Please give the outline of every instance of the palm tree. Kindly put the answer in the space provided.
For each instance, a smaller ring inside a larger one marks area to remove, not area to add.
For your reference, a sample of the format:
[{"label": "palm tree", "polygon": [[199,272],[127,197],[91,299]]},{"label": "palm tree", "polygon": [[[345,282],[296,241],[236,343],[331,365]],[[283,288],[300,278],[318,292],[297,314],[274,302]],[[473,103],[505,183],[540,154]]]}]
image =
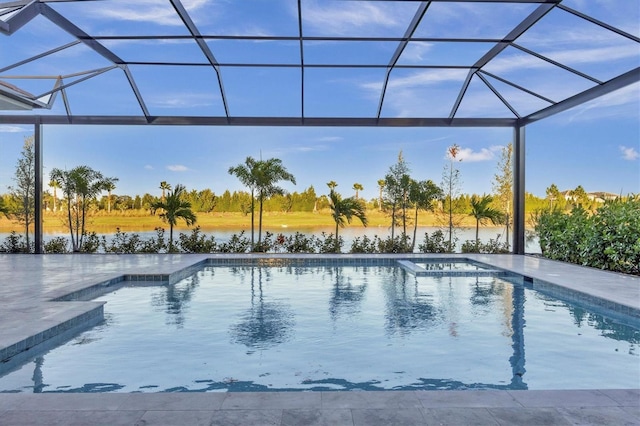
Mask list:
[{"label": "palm tree", "polygon": [[295,177],[290,173],[286,169],[282,164],[282,160],[275,158],[257,161],[255,167],[256,190],[259,203],[259,224],[258,241],[257,246],[261,249],[261,234],[262,228],[263,206],[264,200],[268,197],[278,194],[284,194],[284,190],[275,184],[280,181],[289,181],[296,185]]},{"label": "palm tree", "polygon": [[331,180],[333,181],[328,182],[327,185],[330,189],[330,190],[334,190],[338,185],[335,181]]},{"label": "palm tree", "polygon": [[345,227],[345,223],[351,223],[353,216],[357,217],[366,228],[368,222],[366,215],[364,203],[352,197],[342,199],[340,195],[332,187],[329,194],[330,205],[332,217],[336,223],[335,242],[335,252],[339,252],[339,243],[338,232],[340,227]]},{"label": "palm tree", "polygon": [[251,246],[254,247],[254,233],[255,225],[254,227],[255,207],[255,191],[257,187],[257,161],[250,156],[245,159],[245,164],[239,164],[238,166],[229,168],[228,173],[237,177],[241,182],[243,184],[249,188],[251,193]]},{"label": "palm tree", "polygon": [[386,183],[384,179],[381,179],[377,181],[377,183],[379,187],[379,210],[382,211],[383,205],[383,201],[382,197],[383,189]]},{"label": "palm tree", "polygon": [[162,191],[162,201],[166,200],[165,199],[165,190],[168,191],[170,191],[172,186],[165,181],[161,181],[159,189],[160,188]]},{"label": "palm tree", "polygon": [[415,245],[418,222],[418,213],[419,209],[428,210],[433,210],[433,201],[442,197],[443,194],[441,189],[430,180],[424,181],[419,181],[411,180],[409,192],[409,200],[413,205],[415,209],[414,226],[412,245],[411,251],[415,250]]},{"label": "palm tree", "polygon": [[355,191],[355,199],[358,200],[359,198],[359,191],[361,191],[364,189],[362,184],[358,183],[354,183],[353,188]]},{"label": "palm tree", "polygon": [[107,189],[107,184],[117,182],[118,178],[104,177],[102,173],[98,172],[87,166],[78,166],[68,171],[55,168],[50,171],[50,180],[54,181],[58,184],[67,200],[67,221],[69,228],[71,238],[72,248],[75,253],[82,250],[85,234],[86,236],[86,217],[90,210],[90,205],[101,192]]},{"label": "palm tree", "polygon": [[170,227],[169,242],[169,252],[173,252],[173,228],[177,223],[178,219],[183,219],[188,226],[193,225],[196,221],[196,216],[191,209],[191,203],[182,199],[183,195],[186,191],[186,188],[182,184],[177,184],[172,192],[170,189],[166,195],[166,199],[154,202],[151,206],[152,215],[158,210],[162,210],[160,217],[162,220],[168,223]]},{"label": "palm tree", "polygon": [[[111,182],[106,183],[105,186],[106,191],[107,189],[108,195],[108,213],[112,212],[111,211],[111,203],[112,191],[116,188],[115,183],[110,181]],[[54,198],[55,200],[55,195]]]},{"label": "palm tree", "polygon": [[55,212],[57,210],[57,206],[56,202],[57,200],[57,196],[56,189],[59,188],[60,188],[60,186],[56,181],[52,180],[50,180],[49,185],[53,190],[53,209],[51,209]]},{"label": "palm tree", "polygon": [[471,211],[469,215],[474,217],[476,220],[476,247],[479,243],[479,225],[484,221],[488,220],[495,225],[501,224],[504,218],[503,213],[499,210],[490,206],[490,205],[494,198],[489,195],[483,195],[480,199],[474,195],[471,200]]}]

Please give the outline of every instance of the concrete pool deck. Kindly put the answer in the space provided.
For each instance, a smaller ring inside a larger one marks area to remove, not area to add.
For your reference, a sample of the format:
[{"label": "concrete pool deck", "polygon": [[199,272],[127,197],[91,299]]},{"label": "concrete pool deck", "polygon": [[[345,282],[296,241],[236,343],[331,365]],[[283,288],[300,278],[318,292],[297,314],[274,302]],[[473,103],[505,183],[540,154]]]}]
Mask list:
[{"label": "concrete pool deck", "polygon": [[[509,425],[568,424],[640,425],[640,362],[635,373],[639,379],[638,388],[622,390],[601,389],[583,390],[505,391],[309,392],[242,393],[70,394],[16,394],[0,393],[0,425],[100,425],[210,425],[314,425],[466,424]],[[207,259],[286,258],[332,258],[322,255],[179,255],[0,255],[0,359],[5,358],[57,335],[63,338],[101,317],[101,304],[94,302],[60,302],[51,300],[105,282],[120,280],[126,275],[134,279],[157,279],[158,275],[169,275]],[[588,303],[595,298],[606,300],[616,311],[637,315],[640,309],[640,278],[605,272],[529,256],[464,254],[451,256],[475,260],[529,277],[534,286],[551,286]],[[341,255],[339,259],[386,258],[390,255]],[[396,255],[398,259],[433,257],[442,259],[443,255]]]}]

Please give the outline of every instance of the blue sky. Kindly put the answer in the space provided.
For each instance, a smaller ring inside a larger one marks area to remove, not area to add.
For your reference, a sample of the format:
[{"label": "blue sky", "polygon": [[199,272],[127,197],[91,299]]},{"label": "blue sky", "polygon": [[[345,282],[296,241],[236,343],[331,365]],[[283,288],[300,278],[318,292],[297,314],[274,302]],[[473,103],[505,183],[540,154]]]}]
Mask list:
[{"label": "blue sky", "polygon": [[[501,148],[513,140],[511,128],[341,128],[44,126],[45,174],[54,167],[67,168],[85,164],[119,179],[116,194],[159,194],[158,182],[183,183],[190,189],[211,188],[215,193],[243,188],[226,170],[250,157],[280,158],[299,183],[286,189],[302,191],[312,184],[318,193],[327,193],[326,181],[335,180],[342,194],[351,194],[353,182],[362,183],[365,198],[377,197],[377,180],[383,177],[401,149],[416,179],[441,180],[447,147],[455,143],[462,147],[461,177],[463,193],[490,193]],[[526,190],[541,197],[552,182],[562,190],[582,185],[589,192],[640,193],[640,84],[636,84],[527,127]],[[521,45],[603,80],[640,65],[639,45],[555,9],[517,42]],[[360,2],[302,0],[305,35],[400,37],[414,13],[418,3]],[[330,69],[316,68],[306,70],[305,115],[318,117],[371,116],[377,107],[385,69]],[[296,1],[286,0],[233,2],[218,0],[183,1],[203,34],[297,35]],[[222,115],[224,111],[217,85],[201,83],[212,79],[212,69],[191,66],[184,78],[177,68],[159,72],[151,67],[130,66],[152,115]],[[140,0],[134,3],[121,1],[50,4],[92,34],[186,34],[168,1]],[[221,70],[232,116],[297,116],[300,112],[300,72],[294,68],[236,69],[228,73]],[[456,95],[468,71],[399,69],[392,72],[382,117],[447,116]],[[513,23],[527,15],[536,5],[454,4],[434,3],[416,32],[417,37],[503,37]],[[553,99],[563,99],[594,84],[511,47],[487,66],[486,70]],[[115,69],[68,89],[72,111],[76,114],[141,114],[122,71]],[[0,39],[0,65],[4,66],[72,41],[71,37],[40,16],[12,36]],[[296,42],[207,41],[219,62],[296,63],[299,47]],[[386,63],[398,44],[394,42],[353,42],[340,51],[330,42],[305,43],[306,63]],[[63,75],[108,66],[106,60],[80,44],[1,75],[42,75],[53,68]],[[192,42],[104,41],[122,59],[202,61],[202,54]],[[640,36],[640,10],[634,0],[566,0],[562,3]],[[453,66],[474,63],[487,47],[473,43],[453,52],[447,43],[412,43],[400,57],[399,64],[445,63]],[[33,134],[31,126],[0,124],[0,192],[7,192],[24,137]],[[487,101],[486,86],[474,78],[457,116],[500,116],[507,109],[497,98]],[[542,101],[491,82],[510,96],[511,105],[525,114],[545,106]],[[13,78],[9,82],[35,94],[51,89],[52,81]],[[48,114],[65,114],[60,96]]]}]

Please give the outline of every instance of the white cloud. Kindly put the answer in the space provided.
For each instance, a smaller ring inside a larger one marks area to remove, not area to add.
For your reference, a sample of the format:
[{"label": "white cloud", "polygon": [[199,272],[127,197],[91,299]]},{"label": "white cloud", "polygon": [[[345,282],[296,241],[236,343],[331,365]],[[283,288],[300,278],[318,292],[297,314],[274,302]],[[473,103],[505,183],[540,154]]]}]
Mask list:
[{"label": "white cloud", "polygon": [[[468,74],[468,70],[462,69],[441,69],[437,70],[428,70],[415,72],[404,77],[394,78],[392,73],[387,86],[387,90],[391,89],[410,88],[421,86],[431,85],[443,82],[458,81],[462,83]],[[382,86],[381,82],[362,83],[361,87],[367,90],[373,90],[379,93]]]},{"label": "white cloud", "polygon": [[[121,20],[141,22],[147,22],[170,26],[183,25],[181,20],[171,5],[166,0],[137,0],[134,2],[128,1],[111,2],[107,5],[101,5],[92,10],[97,16]],[[211,2],[209,0],[183,0],[183,4],[186,10],[192,14]]]},{"label": "white cloud", "polygon": [[23,128],[18,126],[4,125],[0,125],[0,133],[14,133],[27,132],[27,130]]},{"label": "white cloud", "polygon": [[[579,48],[538,52],[542,55],[564,64],[569,64],[574,66],[577,64],[590,64],[605,63],[617,60],[633,58],[637,57],[639,49],[635,46],[624,45],[622,46],[606,46],[594,48]],[[530,69],[550,67],[551,65],[545,61],[523,52],[522,54],[510,55],[496,58],[485,67],[487,71],[498,74],[508,73],[514,71],[521,71],[528,72]]]},{"label": "white cloud", "polygon": [[149,105],[160,108],[195,108],[212,106],[215,102],[216,96],[212,94],[202,93],[183,93],[177,94],[169,93],[162,96],[163,97],[157,96],[150,98]]},{"label": "white cloud", "polygon": [[402,59],[412,63],[421,62],[425,59],[425,54],[432,50],[433,43],[421,42],[412,42],[408,43],[402,54]]},{"label": "white cloud", "polygon": [[638,160],[636,159],[640,158],[640,154],[636,148],[632,147],[620,146],[619,148],[623,155],[623,159],[631,161]]},{"label": "white cloud", "polygon": [[[479,151],[474,151],[470,148],[464,148],[460,147],[456,159],[463,162],[475,162],[490,161],[495,159],[495,155],[502,150],[503,146],[492,146],[489,148],[483,148]],[[450,160],[449,153],[448,150],[445,155],[445,159]]]},{"label": "white cloud", "polygon": [[343,140],[344,138],[340,136],[326,136],[322,137],[316,138],[317,141],[322,142],[338,142]]},{"label": "white cloud", "polygon": [[153,166],[149,165],[145,165],[144,168],[146,170],[152,170],[154,169]]},{"label": "white cloud", "polygon": [[374,28],[405,28],[409,21],[405,18],[405,14],[410,21],[412,14],[408,15],[402,12],[408,11],[396,5],[376,4],[361,2],[341,2],[331,3],[329,2],[304,2],[303,19],[305,25],[325,33],[338,34],[351,34],[359,29],[365,28],[370,31]]},{"label": "white cloud", "polygon": [[166,168],[171,171],[176,172],[184,172],[189,170],[189,168],[183,165],[168,165]]},{"label": "white cloud", "polygon": [[[640,111],[640,83],[635,83],[579,106],[571,110],[572,114],[567,122],[589,120],[595,120],[611,118],[637,118]],[[566,120],[565,116],[562,121]]]},{"label": "white cloud", "polygon": [[301,146],[294,148],[295,151],[302,152],[308,152],[327,151],[328,147],[324,145],[315,145],[313,146]]}]

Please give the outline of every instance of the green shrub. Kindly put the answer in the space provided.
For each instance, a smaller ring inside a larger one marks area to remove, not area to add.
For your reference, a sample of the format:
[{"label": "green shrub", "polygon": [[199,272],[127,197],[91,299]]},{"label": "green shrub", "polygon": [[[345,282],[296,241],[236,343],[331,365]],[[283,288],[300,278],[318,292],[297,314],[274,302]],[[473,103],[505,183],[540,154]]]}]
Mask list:
[{"label": "green shrub", "polygon": [[596,214],[591,217],[589,230],[586,234],[586,240],[582,246],[584,258],[583,263],[600,268],[631,274],[640,275],[640,196],[634,196],[625,201],[618,200],[610,201],[597,210]]},{"label": "green shrub", "polygon": [[539,212],[535,221],[535,230],[539,238],[542,255],[548,258],[619,272],[640,275],[640,197],[636,195],[607,202],[590,215],[580,207],[574,209],[568,214],[556,210]]},{"label": "green shrub", "polygon": [[[284,241],[283,245],[287,253],[316,253],[316,249],[317,245],[316,238],[312,235],[309,237],[297,231],[295,234],[287,237],[281,236],[284,237]],[[278,236],[277,242],[281,240],[280,236]]]},{"label": "green shrub", "polygon": [[365,235],[361,238],[356,236],[352,242],[350,253],[377,253],[379,245],[379,239],[376,234],[372,239]]},{"label": "green shrub", "polygon": [[385,239],[377,239],[378,251],[380,253],[406,253],[411,252],[411,247],[409,243],[410,239],[409,235],[403,234],[391,238],[390,236]]},{"label": "green shrub", "polygon": [[217,249],[217,245],[213,236],[207,238],[201,231],[199,226],[196,226],[189,235],[181,233],[179,234],[178,245],[180,251],[186,253],[214,253]]},{"label": "green shrub", "polygon": [[[26,240],[22,234],[18,234],[14,231],[11,231],[10,235],[6,237],[4,241],[0,246],[0,253],[29,253],[32,251],[31,248],[27,246]],[[32,244],[29,245],[33,246]]]},{"label": "green shrub", "polygon": [[219,244],[218,251],[222,253],[245,253],[250,250],[251,246],[251,242],[248,238],[244,236],[244,230],[239,234],[233,234],[228,242],[226,243]]},{"label": "green shrub", "polygon": [[141,242],[139,250],[140,253],[157,253],[166,252],[168,248],[164,237],[165,231],[162,227],[155,228],[157,238],[153,237],[147,240]]},{"label": "green shrub", "polygon": [[323,231],[319,237],[315,241],[316,249],[317,253],[340,253],[343,245],[344,241],[342,237],[338,237],[337,246],[337,251],[336,248],[336,237],[332,234],[327,234]]},{"label": "green shrub", "polygon": [[[101,240],[95,232],[88,233],[84,232],[84,240],[82,246],[80,248],[80,252],[89,253],[96,253],[101,245]],[[104,237],[102,237],[102,242],[104,242]]]},{"label": "green shrub", "polygon": [[474,240],[467,240],[462,244],[461,251],[463,253],[472,253],[493,254],[510,253],[507,247],[507,243],[500,243],[498,239],[489,239],[488,243],[477,242]]},{"label": "green shrub", "polygon": [[446,239],[442,230],[436,230],[429,237],[429,233],[425,233],[423,243],[418,245],[418,248],[421,253],[453,253],[455,249],[455,245],[457,241],[457,238],[454,238],[451,243]]},{"label": "green shrub", "polygon": [[43,248],[45,253],[54,253],[59,254],[68,253],[68,240],[64,237],[53,237],[49,242],[44,243]]},{"label": "green shrub", "polygon": [[108,244],[106,238],[103,238],[101,243],[104,253],[133,254],[139,252],[142,244],[142,241],[139,235],[135,233],[129,234],[123,232],[118,228],[116,228],[116,233]]}]

